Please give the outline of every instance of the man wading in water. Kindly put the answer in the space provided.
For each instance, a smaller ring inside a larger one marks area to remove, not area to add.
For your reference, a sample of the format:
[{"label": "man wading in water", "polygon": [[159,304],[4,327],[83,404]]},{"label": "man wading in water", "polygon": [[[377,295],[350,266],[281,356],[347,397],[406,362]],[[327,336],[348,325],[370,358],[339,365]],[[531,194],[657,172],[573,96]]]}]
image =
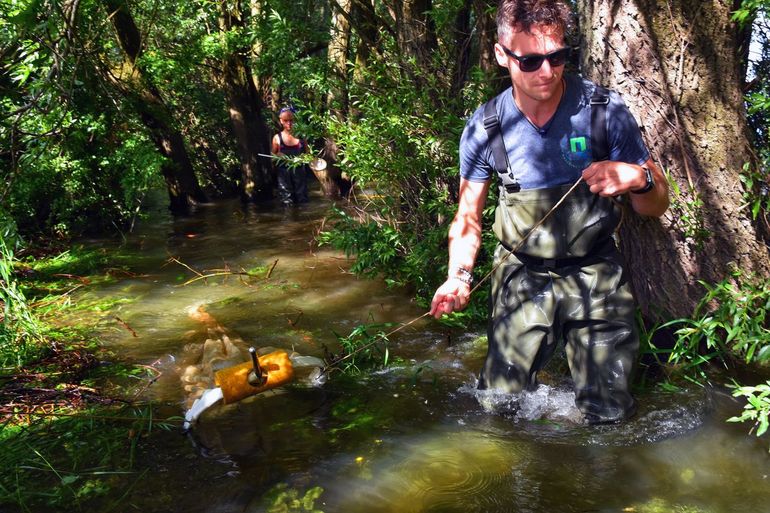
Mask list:
[{"label": "man wading in water", "polygon": [[[669,208],[666,178],[651,159],[637,125],[620,96],[563,71],[569,52],[564,37],[571,24],[569,7],[559,0],[502,0],[497,15],[498,42],[494,48],[497,62],[508,69],[513,86],[495,98],[491,111],[480,107],[467,122],[460,144],[461,179],[458,211],[449,230],[449,277],[435,292],[430,311],[435,317],[464,308],[468,303],[475,259],[481,243],[482,210],[494,174],[501,185],[493,229],[500,243],[495,252],[491,291],[487,357],[480,374],[479,388],[517,392],[537,388],[537,372],[548,362],[560,340],[564,339],[578,407],[588,423],[616,422],[633,414],[636,408],[628,386],[639,344],[634,321],[634,304],[619,253],[612,236],[621,216],[613,197],[622,196],[639,215],[660,216]],[[514,254],[507,255],[582,175],[582,182]],[[600,120],[592,141],[592,109]],[[495,112],[503,138],[495,137]],[[594,157],[605,146],[606,156]]]}]

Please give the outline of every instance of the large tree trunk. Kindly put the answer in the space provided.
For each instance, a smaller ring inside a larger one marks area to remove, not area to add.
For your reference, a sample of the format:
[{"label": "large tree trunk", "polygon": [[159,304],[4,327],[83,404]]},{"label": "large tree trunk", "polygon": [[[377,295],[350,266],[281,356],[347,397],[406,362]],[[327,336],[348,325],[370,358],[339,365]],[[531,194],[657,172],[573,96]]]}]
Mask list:
[{"label": "large tree trunk", "polygon": [[[274,111],[278,109],[278,99],[272,94],[271,85],[272,77],[268,75],[258,74],[252,68],[251,73],[251,78],[255,86],[257,93],[263,104],[269,109]],[[264,0],[249,0],[250,10],[250,16],[253,24],[259,24],[265,15],[265,9]],[[255,62],[263,53],[263,48],[264,44],[261,38],[255,38],[251,50],[251,54],[252,62]]]},{"label": "large tree trunk", "polygon": [[151,138],[161,153],[169,159],[163,164],[162,170],[169,193],[171,211],[177,214],[187,213],[191,205],[206,201],[206,197],[199,185],[182,134],[173,125],[172,117],[157,88],[136,62],[142,52],[141,35],[124,0],[105,0],[105,4],[108,8],[110,17],[117,34],[119,44],[126,57],[127,80],[112,80],[118,88],[131,102],[149,130]]},{"label": "large tree trunk", "polygon": [[688,316],[705,291],[697,281],[716,282],[725,278],[733,265],[745,271],[768,274],[768,249],[743,204],[740,174],[743,164],[751,160],[747,126],[742,97],[739,53],[740,33],[729,20],[731,7],[727,2],[695,0],[599,0],[578,3],[583,35],[583,69],[588,77],[620,92],[643,127],[643,134],[656,162],[669,173],[681,192],[672,187],[672,206],[660,220],[628,215],[621,231],[621,247],[628,262],[635,294],[644,314],[652,319],[665,315]]},{"label": "large tree trunk", "polygon": [[[349,104],[348,75],[347,64],[350,52],[351,25],[350,20],[352,6],[350,0],[340,0],[333,5],[330,27],[330,38],[328,48],[328,62],[331,75],[331,86],[327,96],[327,106],[330,115],[339,121],[347,119]],[[340,190],[339,183],[341,172],[337,164],[337,144],[329,137],[325,137],[322,153],[327,162],[327,168],[321,173],[315,173],[326,197],[336,198],[340,197]]]},{"label": "large tree trunk", "polygon": [[391,10],[397,32],[397,38],[400,50],[406,57],[414,59],[418,69],[427,70],[432,68],[431,57],[438,45],[434,24],[430,15],[432,0],[396,0],[391,2]]},{"label": "large tree trunk", "polygon": [[[268,200],[272,197],[272,165],[269,158],[270,152],[270,132],[262,118],[263,102],[252,79],[246,57],[249,49],[243,48],[233,50],[223,64],[223,74],[222,78],[227,98],[230,118],[237,144],[241,165],[242,176],[241,193],[244,201],[261,202]],[[245,25],[238,2],[221,2],[220,30],[226,33],[232,29]]]},{"label": "large tree trunk", "polygon": [[[339,0],[332,3],[332,13],[330,27],[330,38],[328,48],[328,63],[331,74],[331,86],[327,95],[327,104],[330,115],[338,121],[344,121],[349,115],[348,62],[350,54],[352,4],[350,0]],[[341,172],[337,164],[337,146],[333,139],[325,137],[322,155],[327,160],[327,168],[321,173],[315,173],[325,195],[332,198],[339,198],[342,192],[341,181]]]},{"label": "large tree trunk", "polygon": [[330,114],[340,119],[345,119],[348,106],[348,92],[347,88],[348,78],[347,64],[350,51],[351,25],[350,27],[351,0],[340,0],[333,6],[330,28],[330,38],[328,48],[328,62],[331,75],[331,86],[327,96],[327,103]]},{"label": "large tree trunk", "polygon": [[371,0],[353,0],[351,16],[358,38],[358,42],[355,52],[355,61],[353,79],[354,83],[360,85],[366,80],[365,76],[371,55],[378,50],[379,31],[385,29],[377,24],[383,20],[376,15],[375,8]]},{"label": "large tree trunk", "polygon": [[[433,89],[429,83],[428,77],[440,71],[435,69],[431,59],[434,54],[438,44],[435,32],[435,27],[430,15],[432,0],[391,0],[385,2],[391,17],[400,56],[400,65],[405,75],[404,79],[413,81],[419,89],[424,87],[428,95],[435,96]],[[440,102],[434,98],[436,107],[440,108]]]}]

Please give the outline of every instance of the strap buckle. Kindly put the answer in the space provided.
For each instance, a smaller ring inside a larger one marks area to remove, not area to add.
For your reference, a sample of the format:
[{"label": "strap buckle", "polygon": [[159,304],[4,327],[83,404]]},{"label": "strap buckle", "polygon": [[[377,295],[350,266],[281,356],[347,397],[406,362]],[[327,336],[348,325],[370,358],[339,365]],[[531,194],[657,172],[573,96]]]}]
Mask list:
[{"label": "strap buckle", "polygon": [[608,105],[610,100],[609,95],[592,95],[590,99],[590,104],[593,105]]},{"label": "strap buckle", "polygon": [[499,120],[497,115],[496,112],[494,114],[489,116],[485,116],[483,122],[485,130],[489,131],[488,130],[497,126],[499,126]]},{"label": "strap buckle", "polygon": [[512,178],[513,182],[504,184],[504,187],[507,193],[516,193],[520,192],[521,188],[521,185],[517,182],[513,176],[509,175]]}]

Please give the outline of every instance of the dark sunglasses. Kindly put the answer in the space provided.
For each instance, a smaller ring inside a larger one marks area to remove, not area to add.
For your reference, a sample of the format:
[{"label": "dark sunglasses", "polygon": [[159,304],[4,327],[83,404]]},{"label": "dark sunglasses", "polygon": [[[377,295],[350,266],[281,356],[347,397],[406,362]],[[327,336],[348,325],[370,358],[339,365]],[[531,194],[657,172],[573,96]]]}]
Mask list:
[{"label": "dark sunglasses", "polygon": [[552,67],[557,67],[565,64],[570,54],[570,48],[566,47],[547,54],[535,54],[520,56],[516,55],[508,48],[501,44],[501,46],[506,54],[518,61],[519,66],[522,72],[533,72],[539,70],[546,58]]}]

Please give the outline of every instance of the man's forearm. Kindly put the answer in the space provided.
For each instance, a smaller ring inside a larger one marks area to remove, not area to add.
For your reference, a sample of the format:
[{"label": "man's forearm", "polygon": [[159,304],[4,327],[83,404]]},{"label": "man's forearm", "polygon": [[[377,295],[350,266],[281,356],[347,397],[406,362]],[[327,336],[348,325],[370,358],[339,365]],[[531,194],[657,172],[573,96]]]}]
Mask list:
[{"label": "man's forearm", "polygon": [[484,205],[489,186],[489,181],[483,183],[471,182],[461,178],[459,194],[458,209],[449,231],[449,276],[451,277],[456,274],[458,268],[462,268],[472,272],[481,243],[482,218]]},{"label": "man's forearm", "polygon": [[472,271],[474,267],[476,257],[478,253],[481,243],[481,228],[480,223],[476,220],[468,219],[468,216],[462,216],[458,215],[453,222],[449,231],[449,271],[450,275],[459,268],[463,268]]}]

